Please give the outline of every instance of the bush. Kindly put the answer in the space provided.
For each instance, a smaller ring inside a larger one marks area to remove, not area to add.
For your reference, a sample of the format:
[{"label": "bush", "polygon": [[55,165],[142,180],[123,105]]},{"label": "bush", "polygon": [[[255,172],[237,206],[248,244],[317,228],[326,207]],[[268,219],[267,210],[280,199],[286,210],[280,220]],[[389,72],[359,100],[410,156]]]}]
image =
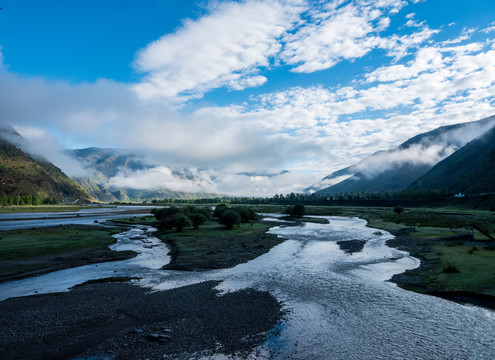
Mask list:
[{"label": "bush", "polygon": [[172,206],[171,207],[159,209],[152,209],[151,213],[152,212],[157,220],[160,221],[171,217],[182,212],[182,210],[176,207]]},{"label": "bush", "polygon": [[258,216],[255,211],[250,208],[246,207],[237,207],[233,210],[238,212],[241,218],[241,222],[244,223],[249,223],[250,221],[254,221],[258,219]]},{"label": "bush", "polygon": [[182,232],[183,228],[188,226],[192,226],[192,222],[191,221],[186,215],[178,213],[162,221],[162,227],[166,229],[169,229],[176,228],[178,232]]},{"label": "bush", "polygon": [[212,219],[211,218],[211,211],[208,209],[204,208],[200,208],[193,206],[187,206],[184,210],[185,214],[190,217],[190,215],[195,214],[202,214],[208,220]]},{"label": "bush", "polygon": [[294,204],[292,216],[295,217],[299,218],[304,216],[306,214],[306,210],[304,205],[302,204],[296,204],[295,206]]},{"label": "bush", "polygon": [[201,225],[208,221],[208,220],[204,214],[197,212],[195,212],[190,214],[187,217],[191,220],[194,230],[197,230],[199,227]]},{"label": "bush", "polygon": [[223,204],[220,204],[216,205],[213,216],[216,217],[220,217],[222,213],[228,209],[228,207],[227,205],[222,203]]},{"label": "bush", "polygon": [[445,273],[459,273],[460,271],[455,265],[454,263],[449,262],[443,267],[442,272]]},{"label": "bush", "polygon": [[232,226],[239,224],[241,220],[241,217],[238,212],[232,209],[226,209],[226,210],[222,212],[220,216],[219,223],[226,226],[225,227],[230,230],[234,227]]},{"label": "bush", "polygon": [[285,213],[288,214],[293,217],[298,218],[302,217],[306,214],[306,210],[304,205],[302,204],[295,204],[297,205],[287,207]]}]

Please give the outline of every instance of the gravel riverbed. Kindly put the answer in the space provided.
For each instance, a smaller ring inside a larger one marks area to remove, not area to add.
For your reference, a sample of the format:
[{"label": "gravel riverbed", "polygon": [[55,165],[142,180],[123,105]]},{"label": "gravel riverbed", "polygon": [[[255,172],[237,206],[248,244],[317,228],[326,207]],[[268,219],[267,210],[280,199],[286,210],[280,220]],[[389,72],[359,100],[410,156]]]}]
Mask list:
[{"label": "gravel riverbed", "polygon": [[68,292],[9,299],[0,302],[0,358],[5,360],[14,359],[87,359],[91,358],[104,359],[189,359],[214,353],[235,354],[246,354],[264,342],[267,333],[276,326],[283,316],[281,306],[270,293],[248,289],[220,295],[214,288],[219,282],[209,281],[166,291],[153,292],[127,282],[96,283],[79,286]]}]

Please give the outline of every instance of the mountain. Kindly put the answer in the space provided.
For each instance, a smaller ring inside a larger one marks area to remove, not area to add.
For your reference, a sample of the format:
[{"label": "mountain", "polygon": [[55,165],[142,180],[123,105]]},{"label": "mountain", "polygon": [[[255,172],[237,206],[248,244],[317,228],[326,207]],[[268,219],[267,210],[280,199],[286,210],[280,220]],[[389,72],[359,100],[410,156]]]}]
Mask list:
[{"label": "mountain", "polygon": [[[377,152],[359,163],[350,167],[335,172],[321,180],[320,183],[307,188],[308,192],[315,191],[319,194],[336,194],[352,192],[375,192],[384,191],[391,192],[405,189],[412,183],[433,168],[438,162],[452,154],[474,138],[485,132],[495,124],[495,116],[478,121],[440,127],[432,131],[417,135],[403,143],[393,150]],[[346,179],[328,187],[317,189],[328,180],[334,180],[343,175],[347,176]]]},{"label": "mountain", "polygon": [[208,192],[171,191],[167,186],[172,177],[175,181],[197,184],[199,189],[203,183],[205,188],[209,187],[205,180],[197,177],[189,169],[173,169],[163,177],[163,184],[144,189],[141,183],[134,186],[123,186],[119,183],[129,183],[132,178],[139,174],[143,178],[148,173],[155,175],[163,169],[154,164],[149,163],[142,155],[126,150],[92,147],[83,149],[70,150],[66,153],[80,161],[91,175],[81,178],[74,179],[92,196],[100,201],[107,202],[113,202],[117,201],[126,202],[146,201],[157,199],[181,198],[188,199],[215,197],[219,195]]},{"label": "mountain", "polygon": [[320,190],[328,188],[345,180],[349,178],[358,172],[358,165],[353,165],[346,168],[336,171],[325,177],[317,183],[310,186],[303,190],[306,193],[312,193],[317,192]]},{"label": "mountain", "polygon": [[470,194],[475,194],[495,192],[495,127],[492,127],[488,132],[473,140],[451,155],[436,165],[427,173],[418,179],[409,186],[409,189],[435,189],[446,188],[452,193],[456,193],[460,192]]},{"label": "mountain", "polygon": [[11,128],[2,128],[0,131],[0,195],[16,196],[17,195],[37,195],[43,198],[52,197],[60,201],[90,200],[90,196],[78,185],[67,176],[56,166],[42,158],[35,158],[27,154],[13,144],[12,141],[17,142],[22,141],[22,137]]}]

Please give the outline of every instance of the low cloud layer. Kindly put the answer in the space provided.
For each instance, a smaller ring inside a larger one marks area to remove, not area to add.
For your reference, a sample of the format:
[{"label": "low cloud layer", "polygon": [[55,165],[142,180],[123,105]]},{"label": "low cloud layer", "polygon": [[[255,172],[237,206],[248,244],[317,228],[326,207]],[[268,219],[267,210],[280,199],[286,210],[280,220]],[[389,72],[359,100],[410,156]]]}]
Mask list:
[{"label": "low cloud layer", "polygon": [[298,192],[314,179],[313,177],[292,172],[281,172],[273,174],[260,173],[256,174],[235,173],[221,170],[210,170],[187,169],[191,176],[187,178],[178,174],[168,167],[160,166],[148,169],[135,171],[123,170],[118,175],[111,178],[106,182],[106,186],[120,188],[129,188],[141,190],[157,190],[164,189],[182,192],[190,192],[211,193],[244,196],[255,196],[269,197],[274,195],[274,191],[284,194],[292,192]]}]

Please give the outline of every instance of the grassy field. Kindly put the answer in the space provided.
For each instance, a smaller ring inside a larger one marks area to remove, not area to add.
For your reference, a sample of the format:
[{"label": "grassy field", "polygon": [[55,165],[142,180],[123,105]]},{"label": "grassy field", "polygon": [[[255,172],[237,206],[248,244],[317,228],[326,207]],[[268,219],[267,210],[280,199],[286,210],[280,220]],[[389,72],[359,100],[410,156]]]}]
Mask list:
[{"label": "grassy field", "polygon": [[66,226],[64,227],[53,227],[30,229],[23,229],[0,232],[0,261],[5,260],[19,259],[29,257],[52,254],[56,254],[84,248],[93,247],[108,246],[116,241],[111,235],[120,231],[115,229],[111,230],[99,227],[85,226]]},{"label": "grassy field", "polygon": [[17,213],[40,212],[62,212],[77,211],[81,210],[81,206],[69,205],[48,205],[26,206],[15,205],[13,206],[4,206],[0,207],[0,213]]},{"label": "grassy field", "polygon": [[86,264],[107,261],[118,260],[135,256],[135,252],[113,252],[107,246],[117,241],[111,235],[121,231],[117,228],[111,229],[92,226],[70,225],[65,226],[31,229],[23,229],[0,232],[0,280],[4,280],[23,277]]},{"label": "grassy field", "polygon": [[182,232],[171,231],[159,231],[156,236],[171,245],[172,262],[165,268],[180,270],[190,270],[213,269],[230,267],[251,260],[268,251],[282,241],[274,235],[265,233],[273,225],[257,222],[236,226],[231,230],[227,230],[214,219],[209,224],[202,225],[198,230],[186,229]]},{"label": "grassy field", "polygon": [[146,225],[154,227],[158,227],[159,223],[157,221],[154,216],[141,216],[137,217],[136,216],[128,218],[116,219],[110,220],[113,222],[119,224],[134,225],[138,224],[142,225]]}]

